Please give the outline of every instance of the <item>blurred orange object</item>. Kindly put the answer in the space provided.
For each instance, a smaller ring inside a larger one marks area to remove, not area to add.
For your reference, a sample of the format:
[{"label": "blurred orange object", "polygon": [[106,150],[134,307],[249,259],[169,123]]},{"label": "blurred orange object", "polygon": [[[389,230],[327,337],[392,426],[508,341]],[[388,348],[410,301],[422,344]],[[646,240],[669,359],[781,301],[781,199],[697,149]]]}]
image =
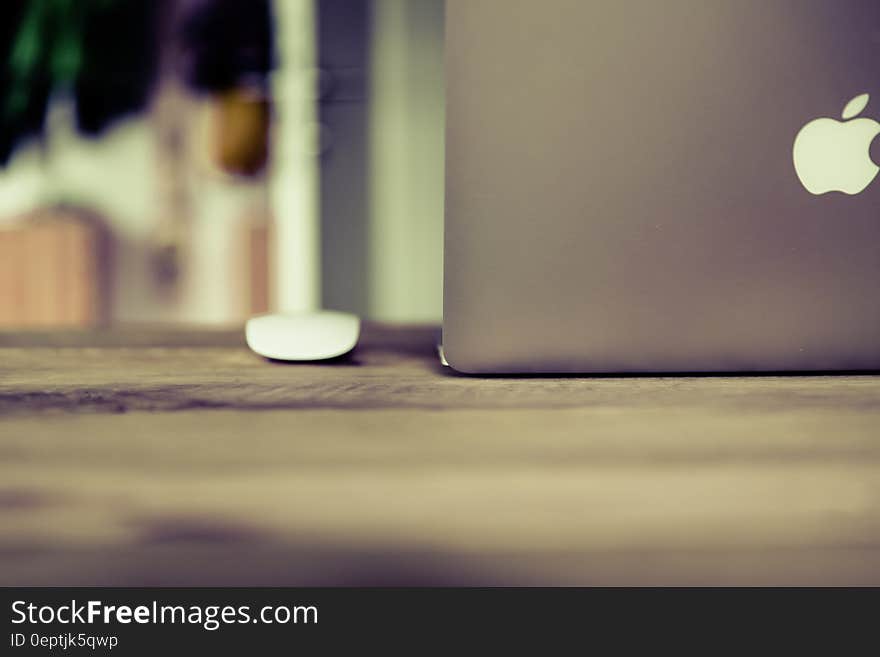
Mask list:
[{"label": "blurred orange object", "polygon": [[269,272],[268,265],[270,242],[270,231],[268,222],[263,221],[251,224],[248,229],[248,247],[249,285],[248,296],[249,306],[247,310],[247,316],[262,314],[268,312],[270,307]]},{"label": "blurred orange object", "polygon": [[7,226],[0,226],[0,327],[8,328],[51,327],[92,327],[105,323],[107,316],[107,247],[106,234],[100,223],[84,213],[66,208],[42,210]]},{"label": "blurred orange object", "polygon": [[268,155],[268,139],[270,115],[269,103],[266,98],[253,90],[245,88],[236,88],[215,96],[213,100],[212,125],[212,152],[214,163],[227,173],[245,176],[252,176],[261,172],[266,163]]}]

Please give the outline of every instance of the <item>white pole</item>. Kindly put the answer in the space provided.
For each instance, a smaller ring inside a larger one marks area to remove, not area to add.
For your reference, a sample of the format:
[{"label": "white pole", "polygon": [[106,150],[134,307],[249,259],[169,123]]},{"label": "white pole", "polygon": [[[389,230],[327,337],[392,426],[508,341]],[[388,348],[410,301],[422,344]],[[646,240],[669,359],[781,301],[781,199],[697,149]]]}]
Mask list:
[{"label": "white pole", "polygon": [[272,93],[274,105],[273,138],[271,144],[270,202],[273,224],[273,245],[270,257],[270,267],[274,311],[285,313],[316,311],[321,305],[319,200],[318,187],[319,182],[317,95],[315,0],[275,0],[273,4],[276,32],[275,37],[278,66],[272,77]]}]

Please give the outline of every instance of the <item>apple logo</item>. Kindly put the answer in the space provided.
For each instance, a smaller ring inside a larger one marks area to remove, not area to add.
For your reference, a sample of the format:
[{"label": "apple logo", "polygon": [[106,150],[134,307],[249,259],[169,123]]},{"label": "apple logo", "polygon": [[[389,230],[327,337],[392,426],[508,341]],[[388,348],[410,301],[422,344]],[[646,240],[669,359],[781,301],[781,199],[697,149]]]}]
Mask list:
[{"label": "apple logo", "polygon": [[794,139],[793,159],[796,172],[803,186],[812,194],[819,195],[836,190],[852,196],[861,192],[874,180],[880,168],[870,159],[869,150],[872,141],[880,132],[880,122],[866,118],[854,118],[864,110],[870,98],[868,93],[853,98],[843,109],[841,122],[831,118],[818,118],[805,125]]}]

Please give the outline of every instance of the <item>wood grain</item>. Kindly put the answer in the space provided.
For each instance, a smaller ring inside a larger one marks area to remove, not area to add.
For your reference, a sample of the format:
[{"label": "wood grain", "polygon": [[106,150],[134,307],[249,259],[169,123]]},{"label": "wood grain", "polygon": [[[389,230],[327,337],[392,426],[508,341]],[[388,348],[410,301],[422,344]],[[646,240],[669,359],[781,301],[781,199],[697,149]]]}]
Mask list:
[{"label": "wood grain", "polygon": [[330,365],[283,365],[256,358],[243,347],[240,331],[127,330],[98,333],[0,334],[0,584],[880,584],[880,379],[870,376],[473,378],[453,375],[436,364],[436,328],[369,327],[352,358]]},{"label": "wood grain", "polygon": [[62,209],[47,209],[32,217],[0,228],[0,327],[11,328],[60,327],[95,327],[106,321],[107,309],[100,301],[105,295],[107,259],[106,236],[96,218],[77,216],[74,211]]}]

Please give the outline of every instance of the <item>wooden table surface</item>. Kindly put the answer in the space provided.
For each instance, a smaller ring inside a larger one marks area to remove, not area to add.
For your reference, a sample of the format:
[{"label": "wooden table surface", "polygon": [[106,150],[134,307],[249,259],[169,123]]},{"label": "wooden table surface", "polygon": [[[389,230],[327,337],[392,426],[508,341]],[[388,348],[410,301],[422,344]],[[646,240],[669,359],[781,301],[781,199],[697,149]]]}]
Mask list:
[{"label": "wooden table surface", "polygon": [[351,359],[328,365],[288,365],[262,360],[244,348],[241,331],[123,329],[96,333],[0,334],[0,585],[64,585],[781,584],[880,584],[880,377],[855,376],[475,378],[455,375],[436,363],[436,328],[370,326]]}]

